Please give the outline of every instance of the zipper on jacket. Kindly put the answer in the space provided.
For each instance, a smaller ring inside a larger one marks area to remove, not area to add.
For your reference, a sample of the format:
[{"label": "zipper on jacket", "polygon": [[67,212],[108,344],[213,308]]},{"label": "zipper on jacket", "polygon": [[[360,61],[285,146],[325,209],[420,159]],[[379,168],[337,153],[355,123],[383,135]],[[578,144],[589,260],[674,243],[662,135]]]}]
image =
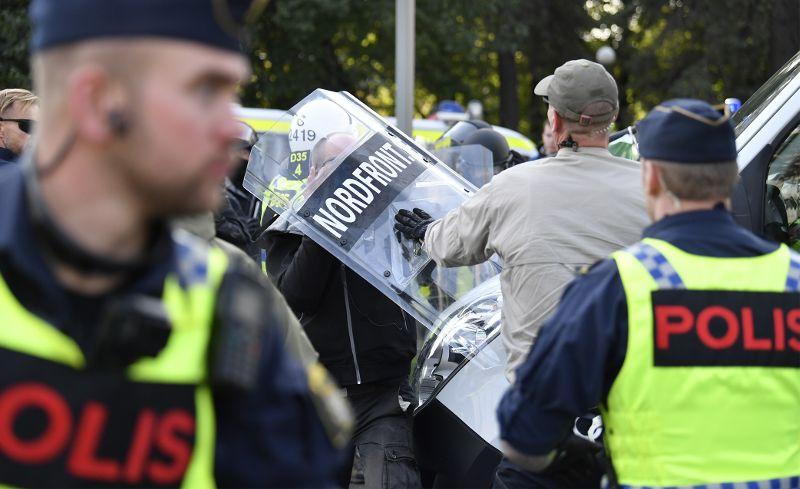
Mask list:
[{"label": "zipper on jacket", "polygon": [[355,345],[350,306],[349,303],[349,295],[346,277],[346,268],[342,263],[341,268],[341,275],[342,279],[346,313],[349,337],[357,384],[361,384],[362,383],[360,371],[358,363]]}]

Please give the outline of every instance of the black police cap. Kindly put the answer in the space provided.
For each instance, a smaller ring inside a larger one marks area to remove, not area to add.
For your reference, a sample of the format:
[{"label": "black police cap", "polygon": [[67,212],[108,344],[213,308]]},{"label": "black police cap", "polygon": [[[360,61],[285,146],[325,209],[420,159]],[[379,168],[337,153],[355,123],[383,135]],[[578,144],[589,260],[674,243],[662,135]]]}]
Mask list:
[{"label": "black police cap", "polygon": [[645,158],[680,163],[720,163],[736,161],[737,156],[734,131],[727,115],[723,115],[706,102],[693,99],[675,99],[663,103],[656,107],[642,120],[636,124],[639,154]]},{"label": "black police cap", "polygon": [[164,0],[32,0],[29,12],[32,28],[31,51],[35,53],[59,46],[84,41],[103,38],[158,37],[191,41],[230,51],[240,51],[239,30],[245,19],[264,5],[263,0]]}]

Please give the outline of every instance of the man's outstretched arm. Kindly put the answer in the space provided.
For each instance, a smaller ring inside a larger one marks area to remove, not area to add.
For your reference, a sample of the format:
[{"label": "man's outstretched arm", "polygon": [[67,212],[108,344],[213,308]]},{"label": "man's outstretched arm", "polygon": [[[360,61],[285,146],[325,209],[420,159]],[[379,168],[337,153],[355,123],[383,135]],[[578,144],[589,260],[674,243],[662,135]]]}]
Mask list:
[{"label": "man's outstretched arm", "polygon": [[472,265],[484,262],[496,252],[489,244],[490,231],[495,213],[493,207],[492,196],[494,189],[492,181],[475,193],[472,197],[457,208],[452,210],[442,218],[430,224],[427,229],[423,241],[424,249],[428,254],[438,265],[450,267]]}]

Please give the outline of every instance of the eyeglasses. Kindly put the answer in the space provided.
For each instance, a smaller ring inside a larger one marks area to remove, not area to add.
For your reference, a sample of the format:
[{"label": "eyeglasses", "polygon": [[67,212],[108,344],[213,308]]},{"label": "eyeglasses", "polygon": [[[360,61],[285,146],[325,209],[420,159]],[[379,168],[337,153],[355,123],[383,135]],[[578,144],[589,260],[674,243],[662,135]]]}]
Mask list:
[{"label": "eyeglasses", "polygon": [[20,130],[30,135],[35,127],[36,121],[30,119],[26,119],[4,118],[0,117],[0,122],[16,122]]}]

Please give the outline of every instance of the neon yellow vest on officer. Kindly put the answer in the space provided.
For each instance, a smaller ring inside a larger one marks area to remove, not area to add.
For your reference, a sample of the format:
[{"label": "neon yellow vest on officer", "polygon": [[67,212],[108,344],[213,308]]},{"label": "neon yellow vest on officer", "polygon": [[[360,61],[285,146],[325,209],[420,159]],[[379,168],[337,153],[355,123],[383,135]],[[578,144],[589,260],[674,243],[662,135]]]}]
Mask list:
[{"label": "neon yellow vest on officer", "polygon": [[[625,360],[602,409],[605,426],[605,440],[619,483],[624,486],[682,486],[748,481],[764,481],[800,475],[800,363],[800,351],[793,351],[789,343],[793,330],[786,328],[787,322],[777,321],[784,332],[769,340],[783,360],[798,361],[794,366],[734,365],[721,366],[713,355],[726,355],[725,347],[740,349],[743,358],[752,353],[744,350],[743,341],[766,348],[764,329],[759,329],[760,339],[753,337],[752,314],[759,314],[755,306],[748,313],[737,310],[710,309],[694,323],[687,311],[692,308],[654,309],[654,303],[678,301],[690,296],[718,297],[722,303],[740,291],[781,293],[777,300],[793,304],[793,309],[800,310],[800,294],[796,294],[800,269],[800,260],[783,245],[771,254],[749,258],[715,258],[688,254],[662,240],[648,239],[614,255],[626,296],[628,312],[628,342]],[[731,321],[724,332],[711,326],[710,317],[721,312]],[[687,351],[674,350],[687,342],[702,346],[704,340],[715,347],[695,350],[686,361]],[[666,311],[680,311],[684,316],[668,317]],[[700,365],[707,354],[712,359],[709,366]],[[654,313],[660,318],[654,326]],[[800,340],[800,325],[796,333]]]},{"label": "neon yellow vest on officer", "polygon": [[[131,365],[119,376],[105,372],[87,371],[85,357],[75,342],[56,328],[26,310],[11,293],[5,281],[0,277],[0,355],[4,360],[6,374],[0,374],[0,459],[13,468],[0,470],[0,483],[15,485],[86,485],[93,484],[147,486],[169,485],[196,488],[213,487],[215,424],[211,393],[206,381],[207,352],[217,291],[228,262],[221,250],[210,247],[184,235],[178,240],[179,254],[179,273],[168,276],[164,284],[162,300],[172,327],[166,346],[154,357],[145,357]],[[11,427],[22,420],[25,410],[38,410],[44,413],[29,434],[16,433]]]}]

